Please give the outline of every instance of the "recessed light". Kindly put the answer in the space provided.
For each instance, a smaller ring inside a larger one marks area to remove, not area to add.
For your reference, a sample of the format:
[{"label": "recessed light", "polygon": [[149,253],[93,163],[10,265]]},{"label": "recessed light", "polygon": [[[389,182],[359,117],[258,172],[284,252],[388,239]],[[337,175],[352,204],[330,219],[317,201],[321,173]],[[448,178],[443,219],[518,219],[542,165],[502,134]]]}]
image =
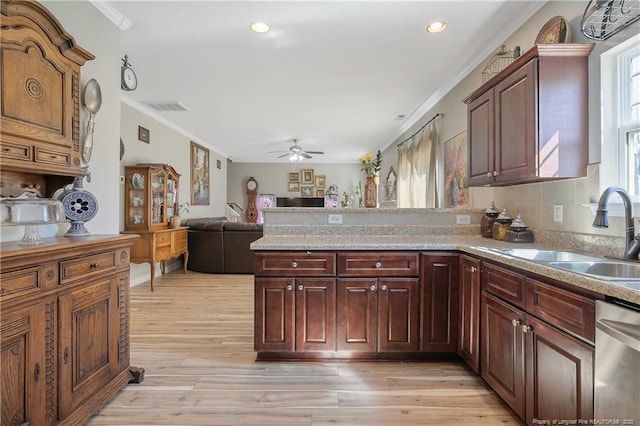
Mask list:
[{"label": "recessed light", "polygon": [[250,29],[255,32],[261,34],[266,33],[270,31],[270,29],[269,25],[263,22],[255,22],[250,25]]},{"label": "recessed light", "polygon": [[426,27],[426,31],[432,33],[437,33],[442,31],[446,28],[447,24],[443,21],[437,21],[430,24]]}]

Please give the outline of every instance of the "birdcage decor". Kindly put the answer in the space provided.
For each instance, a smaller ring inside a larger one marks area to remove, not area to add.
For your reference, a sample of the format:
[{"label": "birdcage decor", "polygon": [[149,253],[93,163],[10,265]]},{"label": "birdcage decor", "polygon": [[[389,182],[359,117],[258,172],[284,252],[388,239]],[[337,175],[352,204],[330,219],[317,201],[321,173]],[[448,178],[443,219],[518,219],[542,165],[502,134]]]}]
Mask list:
[{"label": "birdcage decor", "polygon": [[482,82],[483,84],[489,80],[503,69],[513,62],[516,57],[519,56],[519,47],[515,47],[517,48],[512,51],[507,48],[506,45],[502,45],[499,51],[491,57],[486,66],[482,72]]}]

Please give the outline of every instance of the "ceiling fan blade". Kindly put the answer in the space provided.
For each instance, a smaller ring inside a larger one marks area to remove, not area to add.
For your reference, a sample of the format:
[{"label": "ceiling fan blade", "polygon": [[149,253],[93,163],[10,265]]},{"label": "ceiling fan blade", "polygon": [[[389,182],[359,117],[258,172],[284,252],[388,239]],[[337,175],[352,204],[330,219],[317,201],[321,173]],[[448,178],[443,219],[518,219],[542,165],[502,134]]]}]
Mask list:
[{"label": "ceiling fan blade", "polygon": [[291,151],[289,151],[279,150],[281,151],[268,151],[268,153],[287,153]]},{"label": "ceiling fan blade", "polygon": [[288,153],[281,155],[276,158],[282,158],[286,157],[290,155],[291,154]]},{"label": "ceiling fan blade", "polygon": [[305,151],[307,150],[303,151],[308,154],[316,154],[320,155],[325,153],[321,151]]},{"label": "ceiling fan blade", "polygon": [[313,158],[305,152],[301,152],[298,154],[302,156],[307,159]]}]

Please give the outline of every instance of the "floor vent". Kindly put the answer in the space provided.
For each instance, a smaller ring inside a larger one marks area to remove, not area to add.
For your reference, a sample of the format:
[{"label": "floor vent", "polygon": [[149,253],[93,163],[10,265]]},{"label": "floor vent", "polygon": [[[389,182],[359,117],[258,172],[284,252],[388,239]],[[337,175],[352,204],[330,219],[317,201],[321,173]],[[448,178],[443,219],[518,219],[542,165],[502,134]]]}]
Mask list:
[{"label": "floor vent", "polygon": [[155,111],[164,112],[190,111],[190,110],[181,103],[177,101],[144,101],[143,104],[155,110]]}]

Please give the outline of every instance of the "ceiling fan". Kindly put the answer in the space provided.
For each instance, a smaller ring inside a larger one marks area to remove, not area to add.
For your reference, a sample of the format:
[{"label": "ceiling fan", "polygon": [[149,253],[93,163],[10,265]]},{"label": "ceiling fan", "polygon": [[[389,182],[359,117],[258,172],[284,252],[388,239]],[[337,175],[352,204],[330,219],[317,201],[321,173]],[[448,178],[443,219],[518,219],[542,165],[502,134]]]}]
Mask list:
[{"label": "ceiling fan", "polygon": [[321,151],[306,151],[302,149],[298,143],[300,139],[290,139],[294,144],[290,146],[288,151],[271,151],[268,153],[285,153],[276,158],[281,158],[288,157],[289,160],[293,162],[313,158],[308,154],[321,155],[325,153]]}]

